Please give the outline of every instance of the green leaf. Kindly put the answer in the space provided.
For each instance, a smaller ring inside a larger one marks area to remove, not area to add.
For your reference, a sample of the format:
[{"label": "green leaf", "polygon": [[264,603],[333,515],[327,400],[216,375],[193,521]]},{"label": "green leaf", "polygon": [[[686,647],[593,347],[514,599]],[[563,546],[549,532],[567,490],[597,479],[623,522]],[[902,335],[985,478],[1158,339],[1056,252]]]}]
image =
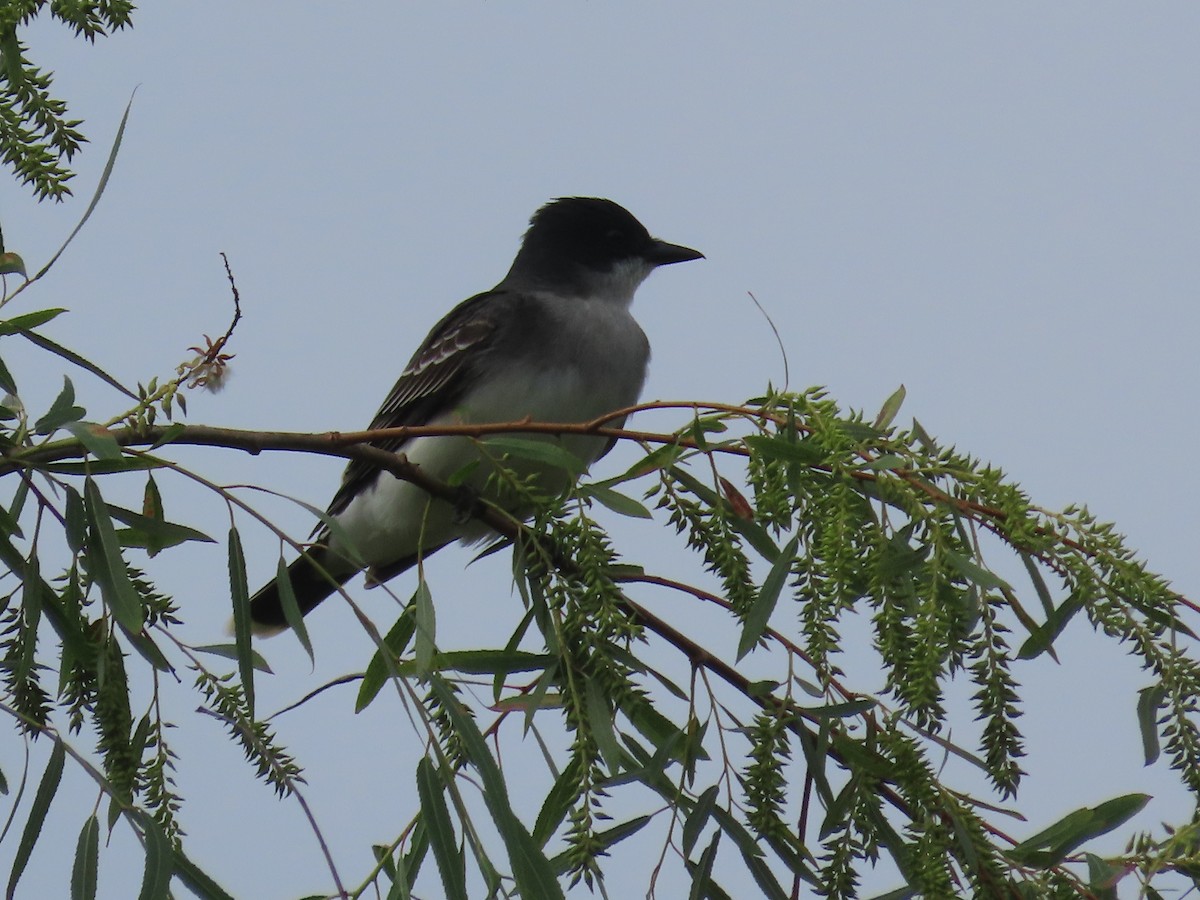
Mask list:
[{"label": "green leaf", "polygon": [[129,632],[141,632],[145,619],[145,613],[141,599],[131,581],[107,507],[94,480],[90,477],[85,481],[84,500],[90,535],[89,545],[92,576],[100,585],[105,600],[118,622]]},{"label": "green leaf", "polygon": [[21,335],[27,340],[37,346],[48,351],[94,375],[134,401],[140,400],[137,394],[127,388],[95,364],[43,335],[30,331],[22,331]]},{"label": "green leaf", "polygon": [[788,576],[798,548],[800,536],[796,535],[787,543],[775,561],[759,593],[745,619],[737,650],[737,660],[741,660],[754,648],[767,629],[771,615],[777,603]]},{"label": "green leaf", "polygon": [[856,700],[830,704],[816,707],[804,707],[804,713],[815,718],[844,718],[856,716],[873,709],[877,706],[877,701],[871,698],[862,698]]},{"label": "green leaf", "polygon": [[489,451],[501,453],[513,458],[526,460],[566,471],[575,476],[582,474],[586,467],[578,457],[568,451],[561,445],[551,441],[528,438],[502,436],[504,437],[488,437],[483,441]]},{"label": "green leaf", "polygon": [[42,832],[46,815],[60,783],[65,761],[65,748],[61,740],[54,740],[53,747],[45,770],[36,792],[27,821],[15,854],[6,894],[6,900],[12,900],[15,894],[15,888],[27,864],[33,848]]},{"label": "green leaf", "polygon": [[0,319],[0,336],[19,334],[48,322],[68,311],[64,308],[51,308],[31,312],[16,316],[10,319]]},{"label": "green leaf", "polygon": [[83,417],[85,410],[75,404],[75,395],[73,386],[69,378],[64,377],[64,386],[52,404],[50,408],[34,425],[35,433],[42,435],[47,435],[68,423],[77,421]]},{"label": "green leaf", "polygon": [[416,628],[414,661],[418,671],[422,673],[430,671],[436,650],[436,614],[427,582],[421,578],[414,594],[413,600]]},{"label": "green leaf", "polygon": [[64,243],[54,255],[32,279],[35,281],[44,276],[59,258],[83,227],[96,207],[105,189],[114,166],[123,137],[133,100],[132,94],[121,120],[105,166],[95,192],[89,204],[82,217]]},{"label": "green leaf", "polygon": [[[780,551],[767,531],[756,522],[731,514],[727,520],[732,527],[741,534],[754,549],[768,562],[775,563],[780,555]],[[729,502],[706,485],[680,467],[673,467],[670,471],[671,476],[681,483],[703,501],[715,509],[731,510]]]},{"label": "green leaf", "polygon": [[307,653],[311,663],[315,665],[315,655],[299,605],[291,581],[287,565],[282,556],[278,560],[276,581],[281,605],[285,620],[291,630]]},{"label": "green leaf", "polygon": [[217,884],[211,877],[192,862],[180,849],[176,848],[173,853],[173,864],[175,876],[198,897],[208,900],[235,900],[232,896]]},{"label": "green leaf", "polygon": [[443,887],[447,900],[467,900],[465,872],[465,862],[458,845],[443,794],[443,784],[430,760],[426,757],[420,760],[417,767],[417,786],[421,809],[422,820],[441,875]]},{"label": "green leaf", "polygon": [[215,539],[204,533],[190,527],[165,521],[160,517],[150,517],[109,503],[108,510],[111,517],[130,527],[117,533],[122,546],[145,548],[150,556],[154,556],[160,551],[190,541],[210,543],[216,543]]},{"label": "green leaf", "polygon": [[1047,828],[1005,852],[1006,856],[1018,864],[1041,868],[1054,867],[1084,842],[1113,830],[1141,811],[1151,798],[1147,794],[1134,793],[1115,798],[1093,807],[1079,809],[1069,814]]},{"label": "green leaf", "polygon": [[873,424],[876,429],[885,430],[891,425],[899,411],[906,397],[906,389],[902,383],[897,389],[884,403]]},{"label": "green leaf", "polygon": [[1115,864],[1090,853],[1084,853],[1088,866],[1088,885],[1097,896],[1099,900],[1119,900],[1114,886],[1129,872],[1125,864]]},{"label": "green leaf", "polygon": [[575,798],[575,790],[578,779],[576,773],[566,770],[559,775],[546,797],[538,814],[532,834],[533,839],[539,847],[544,847],[564,820]]},{"label": "green leaf", "polygon": [[692,873],[692,885],[689,894],[689,900],[703,900],[707,897],[721,832],[717,831],[713,836],[712,840],[702,853],[699,861]]},{"label": "green leaf", "polygon": [[[217,644],[199,645],[193,648],[197,651],[232,660],[240,660],[240,650],[236,643],[221,643]],[[251,647],[251,659],[255,669],[268,674],[274,674],[266,660]]]},{"label": "green leaf", "polygon": [[1166,690],[1162,683],[1140,690],[1137,706],[1137,717],[1142,738],[1145,763],[1148,766],[1156,762],[1160,754],[1158,727],[1158,711],[1163,702]]},{"label": "green leaf", "polygon": [[96,458],[109,460],[120,459],[123,455],[120,446],[110,431],[102,425],[78,421],[65,424],[65,428]]},{"label": "green leaf", "polygon": [[747,436],[744,440],[754,454],[766,460],[775,460],[808,466],[825,462],[826,452],[813,441],[798,439],[792,440],[785,435],[773,436],[757,434]]},{"label": "green leaf", "polygon": [[1032,629],[1030,635],[1020,648],[1017,655],[1019,659],[1027,660],[1035,658],[1050,648],[1054,641],[1074,616],[1088,604],[1084,591],[1076,589],[1056,608],[1043,624]]},{"label": "green leaf", "polygon": [[484,650],[452,651],[436,653],[432,667],[435,671],[453,671],[465,674],[478,674],[501,675],[517,672],[540,671],[554,660],[550,655],[517,650],[484,649]]},{"label": "green leaf", "polygon": [[47,464],[41,467],[42,471],[57,475],[98,475],[151,470],[164,467],[164,462],[147,456],[125,456],[114,460],[91,460],[84,462],[67,462]]},{"label": "green leaf", "polygon": [[173,867],[173,854],[170,842],[159,825],[149,816],[144,815],[139,817],[145,840],[146,858],[142,884],[138,900],[169,900],[169,888]]},{"label": "green leaf", "polygon": [[588,679],[585,683],[586,706],[591,733],[610,771],[618,772],[621,755],[613,724],[613,712],[604,693],[596,679]]},{"label": "green leaf", "polygon": [[0,503],[0,532],[7,536],[11,536],[19,538],[23,538],[24,534],[18,522],[2,503]]},{"label": "green leaf", "polygon": [[652,519],[652,513],[642,504],[636,500],[609,488],[596,484],[581,486],[581,493],[595,499],[607,508],[620,515],[637,518]]},{"label": "green leaf", "polygon": [[249,713],[253,718],[254,702],[254,690],[253,681],[254,661],[251,643],[252,633],[252,621],[250,613],[250,602],[244,555],[237,526],[231,526],[228,537],[228,563],[234,624],[234,633],[239,672]]},{"label": "green leaf", "polygon": [[999,590],[1010,595],[1013,591],[1009,584],[994,573],[961,553],[947,548],[943,550],[944,559],[967,581],[975,584],[982,588]]},{"label": "green leaf", "polygon": [[372,702],[393,671],[400,657],[407,648],[416,630],[415,617],[415,605],[411,603],[402,612],[383,640],[387,653],[391,655],[386,657],[384,648],[377,649],[366,669],[355,703],[355,713],[361,712]]},{"label": "green leaf", "polygon": [[71,900],[94,900],[97,888],[99,821],[93,813],[85,822],[78,839],[71,880]]},{"label": "green leaf", "polygon": [[18,389],[14,378],[4,362],[0,358],[0,390],[14,396],[18,395]]},{"label": "green leaf", "polygon": [[20,255],[14,252],[5,252],[0,254],[0,275],[17,274],[27,278],[26,268],[23,260]]},{"label": "green leaf", "polygon": [[69,486],[64,486],[65,504],[65,526],[64,531],[68,546],[73,553],[79,553],[83,551],[86,545],[87,535],[87,515],[83,499],[75,489]]},{"label": "green leaf", "polygon": [[689,856],[711,815],[719,793],[719,785],[711,785],[698,797],[692,810],[685,820],[682,832],[682,849],[685,857]]},{"label": "green leaf", "polygon": [[435,675],[430,678],[430,687],[449,716],[466,755],[480,776],[483,798],[506,848],[519,894],[523,897],[553,900],[564,896],[549,861],[511,808],[504,779],[476,723],[464,710],[458,699],[440,676]]}]

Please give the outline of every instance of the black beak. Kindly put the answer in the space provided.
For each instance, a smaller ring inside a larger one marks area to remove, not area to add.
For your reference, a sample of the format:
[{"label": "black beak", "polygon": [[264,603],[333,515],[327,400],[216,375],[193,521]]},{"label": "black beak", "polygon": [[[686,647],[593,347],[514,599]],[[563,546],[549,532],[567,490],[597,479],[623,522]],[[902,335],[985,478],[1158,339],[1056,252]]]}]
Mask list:
[{"label": "black beak", "polygon": [[693,249],[679,245],[669,243],[655,239],[644,255],[646,260],[657,266],[705,258],[703,254]]}]

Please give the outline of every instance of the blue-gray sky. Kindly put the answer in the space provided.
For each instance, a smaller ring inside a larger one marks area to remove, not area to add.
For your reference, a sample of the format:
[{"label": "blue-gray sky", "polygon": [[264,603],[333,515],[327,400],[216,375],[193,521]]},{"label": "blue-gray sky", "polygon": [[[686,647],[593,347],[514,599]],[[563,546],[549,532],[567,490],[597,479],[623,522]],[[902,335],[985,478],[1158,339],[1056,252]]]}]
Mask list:
[{"label": "blue-gray sky", "polygon": [[[417,343],[447,308],[503,275],[531,211],[550,197],[605,195],[629,207],[656,235],[704,250],[708,260],[656,273],[634,306],[655,350],[646,398],[740,401],[783,379],[779,352],[749,292],[771,313],[788,351],[793,388],[823,383],[846,405],[874,410],[902,382],[909,392],[904,411],[942,439],[1002,466],[1046,508],[1084,501],[1188,595],[1200,585],[1194,516],[1200,493],[1186,458],[1198,443],[1195,292],[1200,280],[1200,55],[1200,8],[1186,3],[776,5],[671,4],[357,4],[336,10],[225,3],[152,5],[136,12],[134,30],[88,45],[40,22],[25,37],[93,141],[78,162],[77,200],[39,207],[6,178],[0,186],[0,215],[7,244],[36,268],[57,248],[85,206],[126,102],[138,89],[116,171],[92,222],[20,308],[70,307],[49,332],[130,382],[168,373],[202,335],[223,332],[231,306],[218,252],[229,253],[247,314],[234,339],[234,376],[223,394],[190,396],[191,422],[300,430],[356,429],[366,423]],[[1092,638],[1080,620],[1060,645],[1061,667],[1044,660],[1018,672],[1031,686],[1025,800],[1034,828],[1073,808],[1137,789],[1157,795],[1142,824],[1188,816],[1189,802],[1163,765],[1143,770],[1133,710],[1143,678],[1119,647]],[[191,851],[239,897],[286,898],[329,887],[317,847],[295,804],[273,802],[211,720],[192,715],[183,689],[167,688],[179,705],[180,781]],[[411,810],[418,738],[393,700],[355,718],[345,688],[278,722],[281,736],[309,768],[309,796],[346,873],[367,868],[367,842],[391,839]],[[442,641],[463,646],[511,628],[521,614],[499,558],[462,570],[469,553],[451,549],[429,567]],[[275,709],[336,674],[361,668],[370,647],[343,605],[329,603],[311,618],[318,670],[285,638],[263,647],[278,673],[259,685],[262,709]],[[228,612],[224,549],[193,546],[147,564],[184,608],[194,640],[219,640]],[[196,451],[186,459],[220,482],[260,484],[322,506],[341,471],[333,460]],[[54,896],[94,794],[70,772],[19,895]],[[120,831],[101,859],[101,896],[129,896],[140,878],[140,853]],[[173,479],[162,479],[168,514],[226,532],[223,506]],[[6,343],[5,354],[31,406],[53,398],[62,374]],[[674,534],[660,524],[625,549],[686,571]],[[246,528],[253,582],[273,572],[278,546],[265,533]],[[647,859],[633,851],[609,883],[615,897],[642,893]],[[121,409],[120,398],[74,378],[96,418]],[[11,783],[20,771],[22,749],[9,737],[0,761]],[[311,522],[300,508],[269,506],[301,537]],[[386,626],[393,610],[377,591],[361,598]],[[673,598],[656,609],[693,615]],[[514,736],[509,754],[537,752]]]}]

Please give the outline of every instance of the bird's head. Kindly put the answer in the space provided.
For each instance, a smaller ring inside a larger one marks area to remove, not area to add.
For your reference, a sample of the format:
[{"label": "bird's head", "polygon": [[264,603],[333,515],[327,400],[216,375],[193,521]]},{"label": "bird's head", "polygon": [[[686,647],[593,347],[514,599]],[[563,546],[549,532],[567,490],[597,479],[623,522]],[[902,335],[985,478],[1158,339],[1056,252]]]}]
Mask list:
[{"label": "bird's head", "polygon": [[628,303],[637,287],[658,266],[703,258],[703,254],[695,250],[654,238],[632,214],[613,201],[599,198],[572,197],[553,200],[540,208],[533,216],[505,283],[601,296]]}]

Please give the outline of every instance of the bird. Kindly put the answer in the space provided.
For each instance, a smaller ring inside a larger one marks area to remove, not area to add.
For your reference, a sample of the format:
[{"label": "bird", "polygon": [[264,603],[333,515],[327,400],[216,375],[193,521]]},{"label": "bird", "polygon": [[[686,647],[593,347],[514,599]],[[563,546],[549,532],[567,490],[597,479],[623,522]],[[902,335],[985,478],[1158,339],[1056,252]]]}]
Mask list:
[{"label": "bird", "polygon": [[[705,258],[698,250],[656,239],[629,211],[609,199],[565,196],[544,204],[533,214],[510,269],[495,287],[460,302],[435,325],[408,363],[371,422],[370,429],[530,421],[584,423],[637,403],[646,378],[650,354],[648,339],[629,311],[636,289],[657,267]],[[364,567],[371,583],[388,580],[453,541],[475,542],[495,533],[451,504],[364,461],[351,460],[327,510],[327,520],[314,530],[315,541],[288,568],[288,578],[300,612],[306,615]],[[460,435],[377,440],[372,445],[404,456],[434,478],[445,480],[467,471],[465,489],[486,490],[489,465],[481,465],[480,443]],[[251,620],[258,634],[277,633],[288,626],[277,579],[271,580],[250,598]],[[556,441],[586,468],[609,450],[615,440],[592,434],[542,438]],[[551,494],[569,488],[573,478],[562,469],[522,459],[523,470],[537,478],[538,491]],[[623,417],[609,423],[620,428]]]}]

